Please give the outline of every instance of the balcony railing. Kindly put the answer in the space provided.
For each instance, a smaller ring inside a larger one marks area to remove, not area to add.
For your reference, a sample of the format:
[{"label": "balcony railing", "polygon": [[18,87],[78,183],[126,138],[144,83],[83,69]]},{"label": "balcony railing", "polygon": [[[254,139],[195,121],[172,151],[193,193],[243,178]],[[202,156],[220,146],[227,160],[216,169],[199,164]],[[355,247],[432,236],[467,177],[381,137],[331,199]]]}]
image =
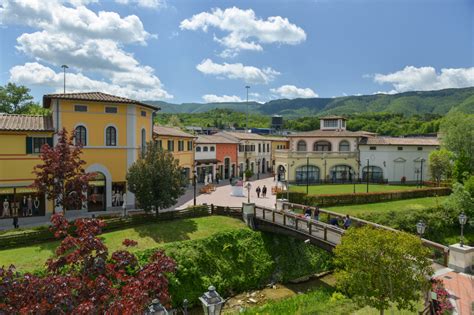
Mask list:
[{"label": "balcony railing", "polygon": [[354,151],[350,152],[339,152],[329,151],[331,152],[323,151],[325,152],[319,151],[301,151],[279,150],[275,150],[275,158],[309,158],[331,159],[338,158],[358,158],[359,153]]}]

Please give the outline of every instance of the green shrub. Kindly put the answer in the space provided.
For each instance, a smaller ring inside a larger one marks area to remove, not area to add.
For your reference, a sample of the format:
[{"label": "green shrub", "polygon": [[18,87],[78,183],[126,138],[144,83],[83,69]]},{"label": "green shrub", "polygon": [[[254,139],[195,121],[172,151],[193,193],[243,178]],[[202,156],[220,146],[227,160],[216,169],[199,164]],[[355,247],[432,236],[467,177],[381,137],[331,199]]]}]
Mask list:
[{"label": "green shrub", "polygon": [[[221,295],[228,296],[240,292],[261,287],[271,282],[282,282],[331,269],[331,255],[320,249],[295,239],[283,236],[252,231],[247,229],[235,231],[220,233],[208,238],[181,242],[169,243],[162,246],[167,255],[176,260],[178,267],[176,274],[170,276],[170,291],[174,306],[181,304],[184,299],[188,299],[192,303],[197,302],[197,298],[203,294],[212,283]],[[141,262],[145,262],[156,249],[152,249],[137,253]]]}]

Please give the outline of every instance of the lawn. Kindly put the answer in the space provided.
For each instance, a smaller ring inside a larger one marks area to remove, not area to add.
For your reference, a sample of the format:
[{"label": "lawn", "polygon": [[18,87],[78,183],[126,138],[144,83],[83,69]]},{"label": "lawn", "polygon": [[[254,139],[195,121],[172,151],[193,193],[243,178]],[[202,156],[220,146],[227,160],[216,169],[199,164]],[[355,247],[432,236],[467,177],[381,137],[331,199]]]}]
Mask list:
[{"label": "lawn", "polygon": [[365,215],[371,213],[386,213],[392,211],[397,211],[420,210],[429,208],[434,207],[441,204],[447,197],[430,197],[410,199],[400,200],[387,202],[364,204],[342,206],[328,207],[327,209],[332,211],[350,215],[354,216],[358,216]]},{"label": "lawn", "polygon": [[[309,194],[345,194],[354,192],[354,184],[334,184],[330,185],[309,185]],[[416,186],[404,185],[393,185],[373,184],[369,184],[369,192],[383,192],[401,190],[409,190],[416,189]],[[295,186],[297,185],[290,185],[290,191],[302,192],[306,193],[306,185]],[[367,192],[367,184],[356,184],[355,187],[357,193],[363,193]]]},{"label": "lawn", "polygon": [[[156,247],[160,244],[170,242],[202,238],[207,237],[218,232],[227,231],[235,229],[245,228],[245,224],[240,220],[232,218],[220,216],[205,217],[162,222],[137,226],[121,230],[105,233],[101,235],[110,252],[123,248],[122,241],[126,238],[136,240],[139,244],[131,250],[136,251]],[[4,250],[0,251],[0,265],[8,266],[13,263],[19,271],[32,271],[42,267],[48,258],[53,255],[58,242],[49,242],[25,247]]]}]

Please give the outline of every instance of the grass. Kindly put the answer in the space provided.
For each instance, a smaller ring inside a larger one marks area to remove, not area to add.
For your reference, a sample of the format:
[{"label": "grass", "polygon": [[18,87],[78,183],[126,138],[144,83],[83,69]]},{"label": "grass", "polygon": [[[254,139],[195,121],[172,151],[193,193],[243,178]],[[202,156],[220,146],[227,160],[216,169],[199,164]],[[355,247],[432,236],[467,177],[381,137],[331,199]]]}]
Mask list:
[{"label": "grass", "polygon": [[354,216],[358,216],[365,215],[371,213],[386,213],[392,211],[422,210],[440,205],[447,197],[426,197],[424,198],[420,198],[401,200],[387,202],[364,204],[342,206],[328,207],[328,211],[329,210],[340,213],[347,214]]},{"label": "grass", "polygon": [[[121,230],[105,233],[100,236],[108,247],[110,252],[123,248],[122,241],[127,238],[132,239],[138,242],[138,246],[130,248],[132,252],[156,247],[160,244],[177,241],[196,239],[207,237],[218,232],[227,231],[244,228],[245,224],[240,220],[232,218],[220,216],[205,217],[162,222],[137,226]],[[32,271],[41,268],[48,258],[52,257],[59,242],[48,242],[25,247],[4,250],[0,251],[0,265],[8,266],[12,264],[20,271]]]},{"label": "grass", "polygon": [[[354,184],[334,184],[330,185],[309,185],[309,194],[346,194],[354,192]],[[406,185],[393,185],[373,184],[369,184],[369,192],[382,192],[402,190],[409,190],[416,189],[416,186]],[[290,191],[301,192],[306,193],[306,185],[297,186],[293,185],[290,187]],[[368,190],[366,184],[356,184],[355,187],[357,193],[364,193]]]}]

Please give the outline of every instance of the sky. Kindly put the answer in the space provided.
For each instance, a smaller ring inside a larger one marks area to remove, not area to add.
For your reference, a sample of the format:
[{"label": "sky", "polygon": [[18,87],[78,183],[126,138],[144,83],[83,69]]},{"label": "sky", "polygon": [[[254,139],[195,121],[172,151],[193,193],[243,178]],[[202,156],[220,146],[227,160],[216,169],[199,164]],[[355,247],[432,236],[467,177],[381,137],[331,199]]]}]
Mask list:
[{"label": "sky", "polygon": [[67,65],[66,92],[98,91],[140,100],[161,100],[173,103],[246,101],[246,86],[250,86],[248,99],[260,102],[281,98],[335,97],[339,96],[441,89],[474,86],[474,0],[284,0],[222,1],[194,0],[0,0],[0,85],[12,82],[28,86],[38,102],[44,94],[63,91],[63,65]]}]

